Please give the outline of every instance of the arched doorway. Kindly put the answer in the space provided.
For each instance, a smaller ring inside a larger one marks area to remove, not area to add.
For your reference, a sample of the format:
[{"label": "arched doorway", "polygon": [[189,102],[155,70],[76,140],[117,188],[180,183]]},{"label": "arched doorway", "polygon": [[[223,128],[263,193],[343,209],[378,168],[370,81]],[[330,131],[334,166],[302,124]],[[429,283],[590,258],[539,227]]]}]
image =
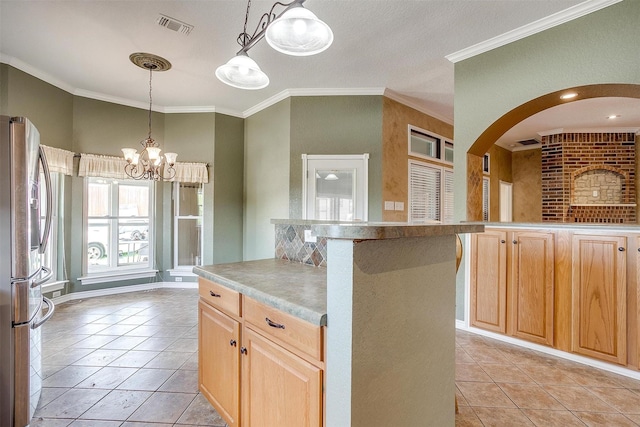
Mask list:
[{"label": "arched doorway", "polygon": [[[628,84],[599,84],[567,88],[547,94],[531,100],[513,109],[505,114],[488,127],[474,142],[467,152],[467,221],[482,221],[482,178],[483,156],[495,142],[506,132],[520,122],[544,110],[560,105],[592,98],[609,97],[640,98],[640,85]],[[577,95],[570,99],[562,99],[561,96],[571,92]]]}]

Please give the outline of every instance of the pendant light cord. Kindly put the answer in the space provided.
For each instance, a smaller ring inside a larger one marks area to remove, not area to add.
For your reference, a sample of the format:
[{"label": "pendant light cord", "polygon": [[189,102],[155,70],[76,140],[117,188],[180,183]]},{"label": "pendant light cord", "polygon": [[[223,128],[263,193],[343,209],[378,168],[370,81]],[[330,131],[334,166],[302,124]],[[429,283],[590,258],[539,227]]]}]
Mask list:
[{"label": "pendant light cord", "polygon": [[149,141],[151,138],[152,124],[151,125],[152,118],[152,74],[153,68],[149,66],[149,71],[150,75],[149,80],[149,108],[148,122],[149,124],[148,137]]},{"label": "pendant light cord", "polygon": [[248,41],[247,26],[250,8],[251,2],[251,0],[248,0],[247,8],[246,10],[243,35],[243,41],[242,46],[245,47]]}]

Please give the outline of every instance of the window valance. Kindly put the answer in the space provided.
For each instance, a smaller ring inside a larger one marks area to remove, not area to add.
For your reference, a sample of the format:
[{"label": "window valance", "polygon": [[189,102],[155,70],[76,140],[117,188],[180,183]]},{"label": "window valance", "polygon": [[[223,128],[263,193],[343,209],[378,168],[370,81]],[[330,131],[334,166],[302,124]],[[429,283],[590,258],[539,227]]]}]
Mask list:
[{"label": "window valance", "polygon": [[41,145],[45,153],[50,172],[62,173],[66,175],[73,175],[73,161],[74,153],[67,150]]},{"label": "window valance", "polygon": [[[80,159],[78,176],[98,177],[120,179],[128,179],[129,177],[125,174],[124,169],[127,162],[123,158],[110,156],[88,154],[82,153]],[[176,175],[171,181],[191,183],[208,183],[208,176],[207,165],[204,163],[199,163],[177,162],[175,165]]]}]

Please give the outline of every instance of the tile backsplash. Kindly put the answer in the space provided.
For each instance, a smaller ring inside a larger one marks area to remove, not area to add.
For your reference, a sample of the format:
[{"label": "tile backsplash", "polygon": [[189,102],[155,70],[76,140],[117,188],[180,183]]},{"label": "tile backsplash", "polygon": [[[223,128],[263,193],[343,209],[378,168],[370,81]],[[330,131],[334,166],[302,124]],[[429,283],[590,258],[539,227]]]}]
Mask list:
[{"label": "tile backsplash", "polygon": [[310,265],[326,267],[327,252],[326,247],[327,243],[325,238],[317,238],[317,242],[305,242],[305,230],[310,230],[312,225],[275,224],[275,257],[281,259],[298,262]]}]

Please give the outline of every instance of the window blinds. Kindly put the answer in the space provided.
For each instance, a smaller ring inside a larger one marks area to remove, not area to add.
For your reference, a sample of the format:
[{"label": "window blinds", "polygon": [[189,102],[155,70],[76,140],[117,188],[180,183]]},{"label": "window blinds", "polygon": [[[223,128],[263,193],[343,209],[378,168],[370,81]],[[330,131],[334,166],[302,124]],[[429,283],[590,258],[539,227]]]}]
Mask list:
[{"label": "window blinds", "polygon": [[444,172],[444,183],[443,210],[443,223],[452,223],[454,218],[454,211],[453,207],[454,201],[454,176],[453,171],[445,169]]},{"label": "window blinds", "polygon": [[483,179],[482,195],[482,199],[483,205],[482,207],[483,221],[489,221],[489,182],[490,184],[489,178],[485,177]]},{"label": "window blinds", "polygon": [[409,222],[422,223],[433,221],[439,221],[442,219],[440,214],[441,204],[441,187],[442,169],[412,162],[409,164],[410,186],[410,215]]}]

